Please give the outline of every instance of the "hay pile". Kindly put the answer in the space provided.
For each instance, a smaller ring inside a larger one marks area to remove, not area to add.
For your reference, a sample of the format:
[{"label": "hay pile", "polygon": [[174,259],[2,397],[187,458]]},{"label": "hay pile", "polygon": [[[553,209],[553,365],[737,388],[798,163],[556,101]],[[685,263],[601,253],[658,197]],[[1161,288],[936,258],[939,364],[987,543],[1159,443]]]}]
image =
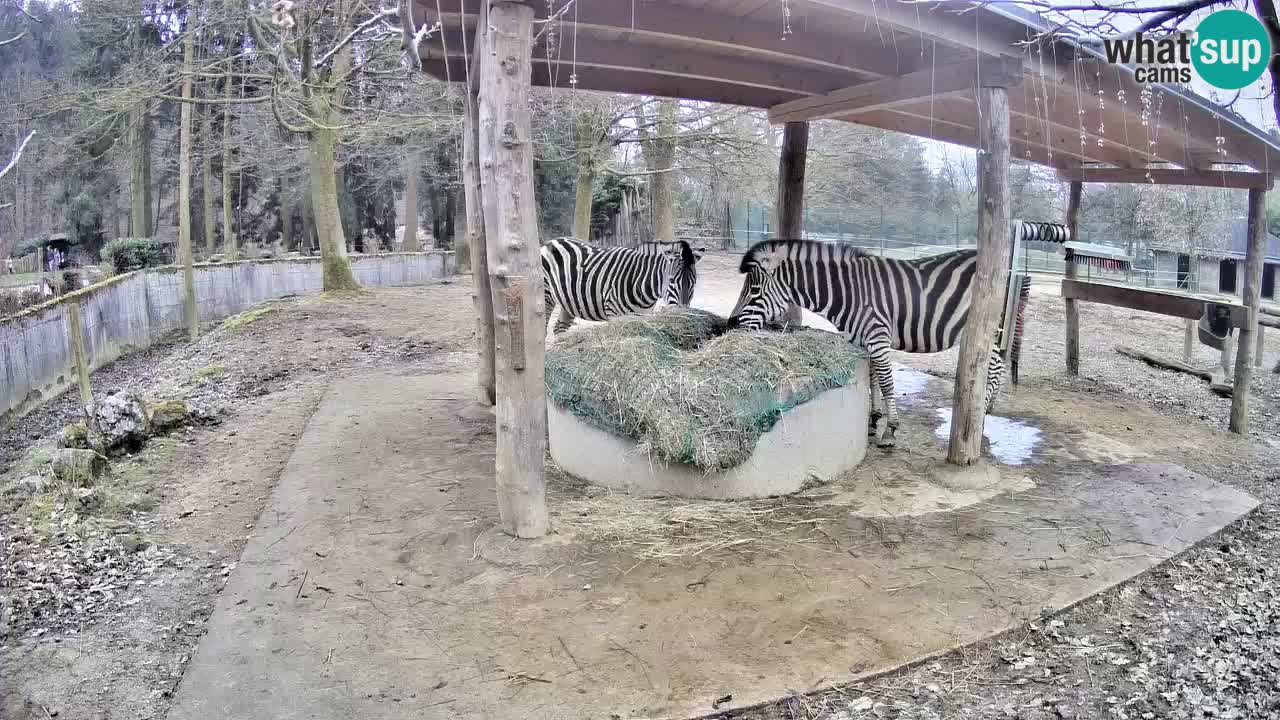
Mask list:
[{"label": "hay pile", "polygon": [[637,440],[643,449],[660,460],[692,464],[706,471],[731,468],[746,460],[761,435],[771,429],[784,411],[811,399],[827,389],[845,385],[863,368],[864,356],[839,336],[815,330],[792,332],[726,332],[726,319],[704,311],[678,307],[666,307],[651,315],[616,319],[591,329],[562,336],[546,354],[546,383],[549,400],[599,427]]}]

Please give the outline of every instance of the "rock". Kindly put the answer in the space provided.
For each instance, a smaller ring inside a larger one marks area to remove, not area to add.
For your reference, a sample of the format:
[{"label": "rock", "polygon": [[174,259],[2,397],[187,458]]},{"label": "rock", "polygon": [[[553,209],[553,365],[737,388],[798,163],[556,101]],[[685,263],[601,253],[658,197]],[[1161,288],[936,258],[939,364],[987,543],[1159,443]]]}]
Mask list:
[{"label": "rock", "polygon": [[63,448],[84,449],[89,449],[89,428],[85,422],[76,422],[64,426],[57,439],[58,446]]},{"label": "rock", "polygon": [[158,402],[151,407],[149,413],[149,432],[153,435],[163,434],[190,423],[192,415],[191,410],[185,401],[172,399]]},{"label": "rock", "polygon": [[9,492],[17,495],[21,497],[30,497],[38,494],[44,491],[48,485],[48,481],[46,477],[39,475],[30,475],[22,478],[18,480],[9,488]]},{"label": "rock", "polygon": [[149,542],[137,535],[129,534],[131,535],[124,535],[118,538],[122,549],[127,553],[135,553],[147,549]]},{"label": "rock", "polygon": [[101,508],[103,504],[103,497],[98,488],[94,487],[77,489],[73,495],[76,512],[80,514],[86,514],[91,513]]},{"label": "rock", "polygon": [[92,486],[106,471],[108,466],[106,458],[95,451],[69,448],[65,448],[55,451],[50,464],[53,474],[62,481],[80,487]]},{"label": "rock", "polygon": [[225,406],[219,405],[213,405],[205,403],[197,403],[190,406],[189,421],[194,424],[209,425],[216,425],[222,423],[222,416],[228,415],[229,411]]},{"label": "rock", "polygon": [[145,404],[136,393],[126,391],[109,394],[99,399],[92,407],[90,413],[91,445],[102,452],[107,453],[121,450],[135,452],[141,448],[147,436],[148,420]]}]

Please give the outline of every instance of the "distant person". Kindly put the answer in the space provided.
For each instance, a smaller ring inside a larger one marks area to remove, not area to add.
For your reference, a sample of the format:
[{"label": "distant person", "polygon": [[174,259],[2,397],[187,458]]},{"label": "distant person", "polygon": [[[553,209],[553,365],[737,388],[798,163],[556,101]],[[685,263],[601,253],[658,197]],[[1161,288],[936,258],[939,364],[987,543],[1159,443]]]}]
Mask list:
[{"label": "distant person", "polygon": [[6,260],[6,268],[8,274],[15,274],[15,270],[14,263],[12,257],[8,257]]}]

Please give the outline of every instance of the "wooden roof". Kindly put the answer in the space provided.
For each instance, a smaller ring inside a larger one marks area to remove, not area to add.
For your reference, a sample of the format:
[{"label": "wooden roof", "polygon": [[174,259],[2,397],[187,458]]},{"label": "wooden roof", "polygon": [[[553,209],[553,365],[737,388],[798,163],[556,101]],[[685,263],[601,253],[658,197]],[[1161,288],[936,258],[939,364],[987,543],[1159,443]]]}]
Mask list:
[{"label": "wooden roof", "polygon": [[[895,0],[729,0],[579,0],[552,2],[563,13],[552,34],[547,23],[535,24],[534,85],[684,98],[767,109],[773,122],[834,118],[970,147],[977,145],[974,75],[1012,74],[1022,81],[1009,89],[1013,156],[1059,169],[1078,180],[1081,167],[1144,168],[1152,164],[1201,169],[1222,163],[1268,173],[1280,169],[1280,144],[1261,130],[1189,91],[1169,86],[1153,86],[1146,99],[1129,69],[1107,64],[1098,51],[1066,37],[1042,38],[1049,25],[1034,14],[1003,7],[950,0],[930,4]],[[460,80],[466,76],[462,28],[472,29],[482,0],[411,0],[416,27],[440,22],[443,29],[419,47],[425,70],[435,78]],[[548,17],[548,3],[533,2],[539,20]],[[556,36],[548,57],[548,35]]]}]

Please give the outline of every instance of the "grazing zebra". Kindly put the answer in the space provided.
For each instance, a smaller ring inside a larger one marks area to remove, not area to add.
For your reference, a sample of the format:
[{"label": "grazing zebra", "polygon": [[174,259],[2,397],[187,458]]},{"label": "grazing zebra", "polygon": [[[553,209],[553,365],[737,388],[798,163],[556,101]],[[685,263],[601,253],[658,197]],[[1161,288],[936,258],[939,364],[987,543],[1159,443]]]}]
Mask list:
[{"label": "grazing zebra", "polygon": [[[977,256],[976,250],[961,250],[910,261],[868,256],[859,248],[848,244],[797,240],[775,240],[756,243],[743,257],[739,270],[746,275],[740,296],[730,316],[730,326],[756,330],[783,314],[792,302],[826,318],[853,342],[862,344],[868,352],[876,390],[881,394],[889,421],[878,446],[891,448],[899,424],[889,354],[891,348],[914,353],[937,353],[955,346],[965,325]],[[991,355],[984,401],[989,411],[1001,385],[1004,363],[998,350]],[[873,404],[869,432],[874,435],[881,414]]]},{"label": "grazing zebra", "polygon": [[672,304],[689,305],[697,280],[696,263],[701,259],[704,248],[693,249],[686,241],[641,243],[637,248],[602,248],[564,237],[542,242],[541,257],[544,279],[546,312],[548,316],[558,304],[560,311],[553,330],[557,335],[569,329],[575,317],[598,322],[652,308],[661,298]]}]

